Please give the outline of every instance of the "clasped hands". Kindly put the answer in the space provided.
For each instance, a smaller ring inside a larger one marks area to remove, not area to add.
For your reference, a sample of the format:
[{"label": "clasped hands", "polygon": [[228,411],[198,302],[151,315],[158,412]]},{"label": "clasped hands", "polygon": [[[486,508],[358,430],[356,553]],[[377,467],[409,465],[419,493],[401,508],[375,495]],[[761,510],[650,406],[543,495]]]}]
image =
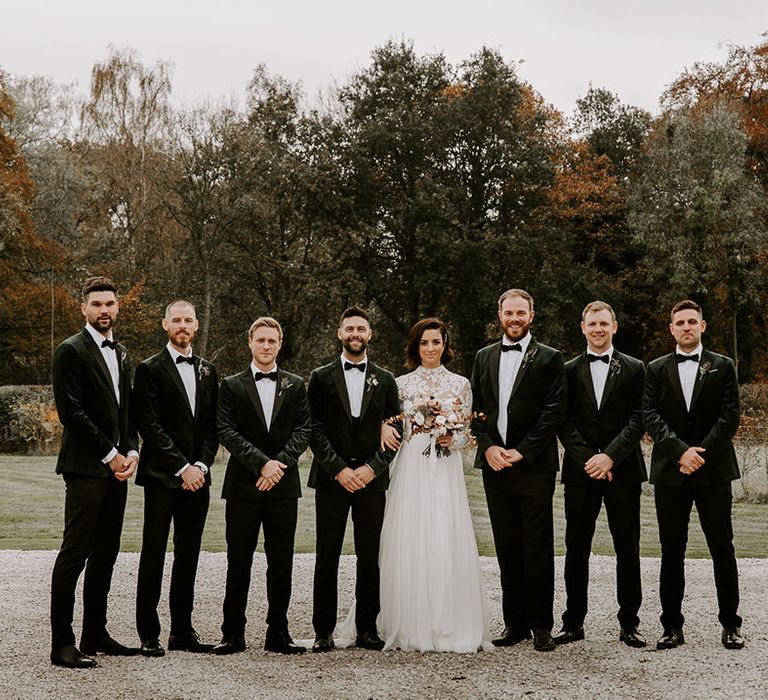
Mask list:
[{"label": "clasped hands", "polygon": [[138,457],[135,455],[127,457],[118,452],[107,464],[113,472],[115,477],[121,481],[125,481],[131,478],[135,472],[138,464]]},{"label": "clasped hands", "polygon": [[611,470],[614,464],[613,459],[605,453],[599,452],[588,459],[585,463],[584,469],[589,476],[594,479],[612,481],[613,477]]},{"label": "clasped hands", "polygon": [[261,468],[260,476],[256,483],[256,487],[261,491],[268,491],[278,484],[282,478],[287,467],[287,465],[277,460],[273,459],[267,461]]},{"label": "clasped hands", "polygon": [[485,450],[485,457],[488,464],[494,471],[500,471],[513,465],[523,459],[523,455],[515,448],[506,449],[498,445],[494,445]]},{"label": "clasped hands", "polygon": [[345,467],[336,475],[336,479],[341,486],[350,493],[353,493],[364,488],[374,479],[375,473],[369,465],[365,464],[355,468]]},{"label": "clasped hands", "polygon": [[680,472],[686,475],[691,475],[701,467],[705,462],[704,458],[700,455],[707,450],[704,448],[695,446],[691,446],[679,457]]}]

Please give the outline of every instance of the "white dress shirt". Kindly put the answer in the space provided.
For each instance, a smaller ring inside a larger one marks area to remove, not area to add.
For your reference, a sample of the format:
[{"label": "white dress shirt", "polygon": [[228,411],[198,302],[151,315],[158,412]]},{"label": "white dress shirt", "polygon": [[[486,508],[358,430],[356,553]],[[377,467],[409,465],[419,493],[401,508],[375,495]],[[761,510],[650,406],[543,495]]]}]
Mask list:
[{"label": "white dress shirt", "polygon": [[195,367],[187,362],[177,363],[177,358],[182,357],[187,358],[192,356],[192,349],[190,345],[189,352],[185,355],[176,350],[170,342],[165,346],[179,374],[187,395],[193,416],[195,415],[196,387]]},{"label": "white dress shirt", "polygon": [[688,356],[698,354],[698,361],[686,361],[677,364],[678,373],[687,409],[690,410],[693,391],[703,348],[700,343],[697,348],[691,352],[687,353],[681,350],[679,346],[676,347],[676,354]]},{"label": "white dress shirt", "polygon": [[[261,403],[267,428],[269,431],[273,411],[276,393],[276,380],[266,379],[261,379],[255,383]],[[261,373],[263,371],[252,362],[251,365],[251,371],[253,375],[257,372]],[[275,365],[265,373],[276,371],[277,367],[275,363]]]},{"label": "white dress shirt", "polygon": [[[497,428],[503,441],[506,441],[507,425],[507,406],[510,399],[513,386],[525,355],[531,342],[531,337],[529,333],[518,342],[521,347],[521,351],[501,351],[500,355],[498,397],[499,395],[499,402],[497,424]],[[514,344],[506,335],[502,339],[502,345],[510,346]]]},{"label": "white dress shirt", "polygon": [[612,345],[606,353],[597,353],[587,350],[587,354],[599,357],[608,355],[608,363],[600,361],[595,361],[589,362],[590,372],[595,396],[598,408],[601,406],[602,399],[608,375],[613,354],[613,348]]},{"label": "white dress shirt", "polygon": [[[350,409],[352,417],[360,417],[365,384],[366,372],[355,369],[344,370],[344,362],[352,362],[342,355],[340,361],[341,362],[348,394]],[[351,364],[362,364],[367,363],[367,357],[360,362]]]}]

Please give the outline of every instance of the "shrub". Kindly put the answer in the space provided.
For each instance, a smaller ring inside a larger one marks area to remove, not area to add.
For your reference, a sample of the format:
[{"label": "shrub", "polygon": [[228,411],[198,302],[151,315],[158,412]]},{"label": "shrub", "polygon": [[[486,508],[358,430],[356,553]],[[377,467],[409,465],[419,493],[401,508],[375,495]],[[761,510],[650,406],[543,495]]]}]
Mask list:
[{"label": "shrub", "polygon": [[0,453],[30,454],[43,455],[56,454],[59,448],[62,430],[55,407],[52,386],[14,386],[0,386]]}]

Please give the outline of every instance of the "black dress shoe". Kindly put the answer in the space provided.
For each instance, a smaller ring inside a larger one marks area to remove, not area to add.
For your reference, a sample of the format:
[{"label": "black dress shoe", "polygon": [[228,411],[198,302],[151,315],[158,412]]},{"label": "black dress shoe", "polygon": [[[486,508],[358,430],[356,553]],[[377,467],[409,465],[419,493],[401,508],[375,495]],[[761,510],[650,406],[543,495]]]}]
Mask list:
[{"label": "black dress shoe", "polygon": [[552,637],[551,632],[545,629],[534,630],[534,649],[538,651],[550,651],[556,648],[557,644]]},{"label": "black dress shoe", "polygon": [[97,667],[97,662],[92,658],[84,654],[74,645],[68,645],[51,651],[50,660],[53,665],[69,668],[83,669]]},{"label": "black dress shoe", "polygon": [[672,629],[665,630],[662,636],[658,639],[656,647],[658,649],[671,649],[684,644],[685,642],[682,629],[678,628],[670,628]]},{"label": "black dress shoe", "polygon": [[324,653],[329,652],[335,648],[335,644],[332,635],[317,635],[312,647],[312,653]]},{"label": "black dress shoe", "polygon": [[214,649],[214,645],[202,643],[199,635],[194,629],[190,629],[187,633],[177,634],[172,633],[169,635],[168,646],[168,651],[185,651],[195,653],[208,653]]},{"label": "black dress shoe", "polygon": [[165,651],[157,639],[152,639],[150,640],[142,640],[140,650],[140,654],[146,657],[161,657],[165,655]]},{"label": "black dress shoe", "polygon": [[573,642],[583,640],[585,636],[583,626],[573,628],[563,627],[553,638],[554,642],[559,645],[567,644]]},{"label": "black dress shoe", "polygon": [[500,637],[492,640],[492,644],[498,647],[513,646],[523,641],[531,639],[531,630],[520,630],[507,626]]},{"label": "black dress shoe", "polygon": [[301,654],[307,651],[306,647],[295,644],[287,630],[277,632],[269,632],[268,630],[263,650],[284,654]]},{"label": "black dress shoe", "polygon": [[126,647],[108,635],[98,640],[82,641],[80,647],[83,652],[88,655],[92,655],[96,653],[100,653],[111,656],[132,656],[140,654],[140,648]]},{"label": "black dress shoe", "polygon": [[627,645],[636,648],[641,648],[646,646],[646,641],[642,635],[638,631],[636,627],[630,628],[626,628],[622,627],[620,630],[620,634],[619,639]]},{"label": "black dress shoe", "polygon": [[385,643],[380,638],[376,630],[370,630],[357,635],[355,645],[358,648],[377,651],[381,651],[384,647]]},{"label": "black dress shoe", "polygon": [[741,634],[740,627],[729,627],[723,629],[722,638],[722,644],[727,649],[742,649],[745,645],[745,641]]},{"label": "black dress shoe", "polygon": [[227,655],[245,651],[246,644],[243,636],[234,636],[232,637],[225,637],[219,644],[214,646],[210,653],[220,655]]}]

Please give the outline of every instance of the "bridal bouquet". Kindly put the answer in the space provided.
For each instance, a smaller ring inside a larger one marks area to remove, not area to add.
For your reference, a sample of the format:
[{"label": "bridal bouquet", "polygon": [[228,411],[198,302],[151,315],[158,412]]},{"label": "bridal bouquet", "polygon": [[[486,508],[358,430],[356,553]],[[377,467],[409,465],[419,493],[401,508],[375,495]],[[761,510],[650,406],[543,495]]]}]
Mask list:
[{"label": "bridal bouquet", "polygon": [[465,427],[462,409],[462,400],[458,398],[442,401],[433,397],[414,401],[407,399],[403,401],[403,412],[387,421],[391,424],[401,423],[405,418],[409,420],[412,434],[429,434],[433,439],[423,452],[425,456],[430,456],[433,443],[438,458],[450,455],[450,449],[436,443],[434,439],[446,435],[452,435],[461,430]]}]

